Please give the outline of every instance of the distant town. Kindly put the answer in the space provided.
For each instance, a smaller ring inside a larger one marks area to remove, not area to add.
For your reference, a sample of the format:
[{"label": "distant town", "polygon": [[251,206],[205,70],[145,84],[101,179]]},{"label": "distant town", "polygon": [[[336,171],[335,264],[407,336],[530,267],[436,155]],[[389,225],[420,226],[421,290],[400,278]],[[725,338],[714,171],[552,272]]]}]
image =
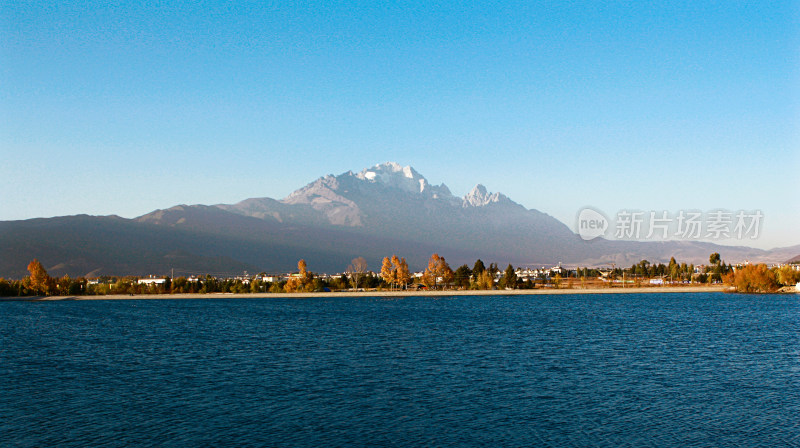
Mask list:
[{"label": "distant town", "polygon": [[644,287],[719,284],[729,285],[739,292],[766,293],[790,289],[794,292],[800,289],[800,262],[771,265],[746,263],[734,265],[726,264],[717,253],[711,253],[708,264],[700,265],[680,263],[673,258],[667,264],[642,261],[629,267],[610,266],[599,268],[555,266],[533,268],[508,265],[503,270],[495,263],[486,264],[478,258],[471,268],[465,264],[453,270],[442,256],[433,253],[425,270],[410,272],[404,258],[384,257],[380,271],[376,272],[367,268],[368,262],[362,257],[354,259],[345,271],[331,274],[310,272],[304,259],[299,261],[297,271],[291,272],[230,275],[190,275],[174,277],[174,271],[167,275],[131,276],[103,276],[92,278],[51,277],[36,258],[28,264],[29,276],[16,280],[0,279],[0,297],[96,295],[191,294],[226,293],[236,294],[389,290],[487,290],[605,288]]}]

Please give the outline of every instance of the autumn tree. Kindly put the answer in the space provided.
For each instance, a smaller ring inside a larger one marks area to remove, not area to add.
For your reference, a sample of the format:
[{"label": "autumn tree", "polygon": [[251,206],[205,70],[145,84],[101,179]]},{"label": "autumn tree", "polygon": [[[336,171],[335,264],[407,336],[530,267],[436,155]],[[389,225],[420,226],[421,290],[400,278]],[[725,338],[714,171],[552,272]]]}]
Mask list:
[{"label": "autumn tree", "polygon": [[752,293],[757,292],[767,293],[777,291],[778,285],[775,274],[772,270],[768,269],[765,264],[759,264],[757,265],[748,265],[743,268],[736,271],[732,277],[733,284],[738,292]]},{"label": "autumn tree", "polygon": [[429,260],[428,266],[424,272],[422,279],[423,282],[426,286],[435,288],[440,277],[443,285],[446,285],[453,281],[453,272],[447,263],[444,257],[439,256],[437,253],[434,253]]},{"label": "autumn tree", "polygon": [[298,277],[291,277],[284,286],[284,291],[288,293],[298,292],[302,290],[301,282]]},{"label": "autumn tree", "polygon": [[454,277],[454,272],[449,266],[446,262],[444,258],[441,258],[443,266],[441,273],[442,283],[444,288],[453,283]]},{"label": "autumn tree", "polygon": [[390,257],[384,257],[381,269],[380,274],[385,283],[389,284],[391,289],[393,286],[396,281],[396,267],[394,267],[392,261],[397,259],[396,255],[392,255],[394,256],[390,259]]},{"label": "autumn tree", "polygon": [[[411,279],[411,274],[407,263],[405,259],[401,257],[397,263],[395,269],[395,277],[398,284],[401,285],[401,288],[404,289]],[[393,265],[394,263],[394,258],[397,257],[393,257]]]},{"label": "autumn tree", "polygon": [[259,276],[255,276],[250,280],[249,291],[251,293],[256,293],[261,292],[262,283]]},{"label": "autumn tree", "polygon": [[29,263],[30,264],[26,267],[30,274],[26,281],[27,285],[26,286],[37,294],[49,294],[51,279],[42,265],[36,258]]},{"label": "autumn tree", "polygon": [[800,271],[796,270],[790,265],[785,265],[776,270],[776,278],[779,283],[785,286],[795,285],[796,283],[800,282]]},{"label": "autumn tree", "polygon": [[367,262],[363,257],[359,257],[352,260],[350,265],[348,266],[347,271],[351,276],[353,280],[353,286],[356,290],[359,286],[359,280],[367,270]]},{"label": "autumn tree", "polygon": [[475,276],[475,286],[477,289],[486,290],[492,289],[494,285],[493,277],[488,271],[484,270]]},{"label": "autumn tree", "polygon": [[301,281],[302,285],[304,289],[309,289],[313,282],[313,274],[307,270],[307,265],[306,260],[302,259],[298,261],[299,277]]},{"label": "autumn tree", "polygon": [[298,260],[298,266],[299,274],[290,278],[284,286],[284,290],[287,292],[296,292],[309,291],[313,290],[313,275],[307,271],[307,265],[304,259]]},{"label": "autumn tree", "polygon": [[435,274],[436,264],[439,258],[438,254],[434,253],[429,260],[428,267],[423,271],[423,275],[420,279],[425,286],[429,288],[433,288],[436,283],[436,278]]}]

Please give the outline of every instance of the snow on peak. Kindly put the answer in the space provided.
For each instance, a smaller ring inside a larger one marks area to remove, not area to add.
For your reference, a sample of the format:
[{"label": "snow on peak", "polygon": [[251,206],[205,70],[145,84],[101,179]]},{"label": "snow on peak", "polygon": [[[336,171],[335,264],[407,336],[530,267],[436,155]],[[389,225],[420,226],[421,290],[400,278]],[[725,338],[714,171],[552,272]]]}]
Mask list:
[{"label": "snow on peak", "polygon": [[471,206],[478,207],[487,205],[491,203],[496,203],[509,199],[501,193],[489,193],[484,185],[478,183],[463,199],[463,205],[467,207]]},{"label": "snow on peak", "polygon": [[400,189],[409,192],[421,193],[430,188],[430,185],[424,177],[417,172],[410,166],[402,166],[395,162],[387,162],[363,170],[354,176],[358,178],[369,182],[378,183],[391,187]]}]

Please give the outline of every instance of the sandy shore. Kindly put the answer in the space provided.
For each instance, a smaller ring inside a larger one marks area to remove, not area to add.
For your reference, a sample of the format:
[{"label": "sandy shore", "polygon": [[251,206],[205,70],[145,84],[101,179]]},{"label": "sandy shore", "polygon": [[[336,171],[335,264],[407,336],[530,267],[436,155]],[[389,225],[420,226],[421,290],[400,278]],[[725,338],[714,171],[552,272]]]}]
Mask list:
[{"label": "sandy shore", "polygon": [[364,291],[297,293],[262,293],[244,294],[222,293],[200,294],[168,294],[134,295],[76,296],[61,296],[9,298],[4,300],[52,301],[67,300],[147,300],[170,299],[212,299],[295,298],[300,299],[304,298],[327,297],[331,298],[342,297],[441,297],[464,296],[552,295],[585,294],[619,294],[642,293],[686,293],[709,292],[723,292],[728,291],[728,287],[720,285],[711,286],[682,286],[591,288],[583,289],[579,288],[561,289],[546,288],[530,290],[458,290],[436,291]]}]

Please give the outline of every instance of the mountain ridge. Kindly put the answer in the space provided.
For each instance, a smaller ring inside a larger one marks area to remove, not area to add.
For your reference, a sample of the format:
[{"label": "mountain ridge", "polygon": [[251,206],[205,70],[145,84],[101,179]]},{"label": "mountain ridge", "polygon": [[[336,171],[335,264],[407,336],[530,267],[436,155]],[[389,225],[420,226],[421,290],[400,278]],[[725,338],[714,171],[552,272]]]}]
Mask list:
[{"label": "mountain ridge", "polygon": [[665,263],[672,255],[681,262],[702,263],[716,250],[729,262],[772,260],[779,263],[799,253],[800,246],[767,251],[741,246],[726,246],[690,241],[635,242],[603,240],[583,241],[566,225],[540,210],[528,209],[499,192],[492,193],[480,183],[462,197],[454,196],[445,184],[433,185],[412,167],[390,162],[351,172],[320,177],[279,200],[265,197],[245,199],[234,204],[180,205],[153,211],[133,219],[86,216],[0,222],[0,276],[23,276],[28,260],[38,257],[54,275],[140,275],[169,272],[173,268],[192,272],[271,271],[293,271],[298,258],[305,258],[313,271],[342,272],[353,258],[364,255],[372,269],[379,269],[381,257],[394,254],[405,256],[413,269],[422,269],[433,251],[444,255],[452,265],[473,263],[477,259],[504,264],[539,266],[561,262],[573,265],[630,265],[642,259]]}]

